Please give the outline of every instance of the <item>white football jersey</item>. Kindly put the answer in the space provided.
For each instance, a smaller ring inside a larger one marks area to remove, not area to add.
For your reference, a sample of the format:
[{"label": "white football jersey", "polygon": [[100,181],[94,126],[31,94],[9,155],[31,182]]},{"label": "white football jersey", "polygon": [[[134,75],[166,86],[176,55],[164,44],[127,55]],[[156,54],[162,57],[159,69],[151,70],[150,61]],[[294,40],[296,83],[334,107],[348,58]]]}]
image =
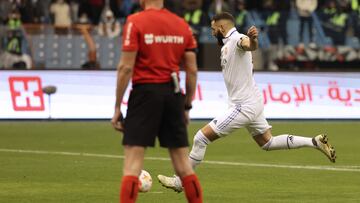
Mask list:
[{"label": "white football jersey", "polygon": [[262,97],[260,92],[256,85],[255,81],[253,77],[253,70],[252,55],[250,51],[245,51],[240,47],[238,47],[238,41],[243,37],[247,36],[239,33],[236,28],[232,28],[227,34],[223,40],[224,44],[221,50],[221,63],[222,71],[228,93],[229,101],[230,106],[251,104],[261,102],[262,104]]}]

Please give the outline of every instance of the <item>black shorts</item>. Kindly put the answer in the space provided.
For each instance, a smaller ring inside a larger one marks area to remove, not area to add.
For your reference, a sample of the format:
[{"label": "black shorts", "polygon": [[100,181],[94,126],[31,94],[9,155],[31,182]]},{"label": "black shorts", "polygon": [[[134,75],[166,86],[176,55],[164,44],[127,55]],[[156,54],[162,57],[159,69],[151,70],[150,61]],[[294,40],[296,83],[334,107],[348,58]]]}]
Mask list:
[{"label": "black shorts", "polygon": [[189,145],[185,121],[184,108],[184,95],[180,93],[176,94],[175,95],[173,85],[170,83],[163,83],[159,84],[140,84],[134,85],[129,97],[127,114],[125,119],[124,130],[123,145],[148,146],[155,146],[156,137],[158,137],[161,147],[174,148],[185,147]]}]

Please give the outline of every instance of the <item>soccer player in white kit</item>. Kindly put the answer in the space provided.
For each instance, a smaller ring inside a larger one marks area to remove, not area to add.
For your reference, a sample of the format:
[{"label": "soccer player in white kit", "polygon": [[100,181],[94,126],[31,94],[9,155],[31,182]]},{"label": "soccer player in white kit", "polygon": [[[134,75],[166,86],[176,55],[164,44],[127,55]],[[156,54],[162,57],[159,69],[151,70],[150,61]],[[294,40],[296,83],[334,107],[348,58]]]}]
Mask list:
[{"label": "soccer player in white kit", "polygon": [[[228,94],[229,102],[229,108],[224,114],[215,118],[194,135],[193,147],[188,157],[194,169],[204,158],[207,145],[214,141],[227,135],[237,129],[246,128],[260,147],[266,151],[284,149],[294,149],[304,147],[310,147],[319,150],[325,154],[331,162],[335,162],[336,157],[334,148],[328,142],[327,136],[322,134],[314,137],[304,137],[287,134],[272,136],[271,132],[271,128],[264,116],[264,110],[263,99],[253,77],[253,69],[252,56],[251,51],[258,49],[258,32],[255,26],[250,27],[246,35],[239,33],[234,26],[234,19],[231,14],[224,12],[214,16],[211,24],[212,34],[218,39],[218,43],[222,46],[221,51],[221,63],[222,71]],[[169,177],[162,175],[158,175],[158,179],[163,186],[170,188],[178,192],[183,191],[180,179],[176,175],[173,177]]]}]

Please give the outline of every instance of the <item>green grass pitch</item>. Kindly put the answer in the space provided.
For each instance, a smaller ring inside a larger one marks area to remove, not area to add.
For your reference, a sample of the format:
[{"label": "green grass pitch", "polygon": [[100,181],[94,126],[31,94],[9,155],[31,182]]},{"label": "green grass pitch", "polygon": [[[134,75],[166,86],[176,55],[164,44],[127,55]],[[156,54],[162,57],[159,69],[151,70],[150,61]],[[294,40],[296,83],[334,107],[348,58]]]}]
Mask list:
[{"label": "green grass pitch", "polygon": [[[336,164],[330,163],[326,157],[318,151],[310,148],[306,149],[289,150],[265,152],[258,147],[245,130],[239,130],[225,138],[217,141],[209,146],[205,160],[210,161],[200,165],[196,170],[203,188],[204,202],[208,203],[269,202],[304,202],[329,203],[360,202],[360,121],[292,121],[290,122],[271,122],[274,135],[288,133],[300,135],[311,136],[326,132],[329,137],[331,143],[335,146],[338,157]],[[48,203],[59,202],[68,203],[72,202],[81,203],[109,203],[118,202],[118,194],[122,169],[122,156],[121,134],[114,131],[109,122],[102,121],[74,122],[48,121],[28,122],[15,122],[1,121],[0,126],[0,203]],[[173,170],[170,161],[157,158],[168,158],[167,150],[158,147],[147,150],[144,168],[151,173],[154,181],[151,191],[147,193],[139,193],[138,202],[143,203],[156,203],[161,202],[168,203],[187,202],[183,194],[178,194],[160,186],[156,179],[157,174],[173,175]],[[201,128],[206,122],[193,121],[189,128],[190,142],[197,130]]]}]

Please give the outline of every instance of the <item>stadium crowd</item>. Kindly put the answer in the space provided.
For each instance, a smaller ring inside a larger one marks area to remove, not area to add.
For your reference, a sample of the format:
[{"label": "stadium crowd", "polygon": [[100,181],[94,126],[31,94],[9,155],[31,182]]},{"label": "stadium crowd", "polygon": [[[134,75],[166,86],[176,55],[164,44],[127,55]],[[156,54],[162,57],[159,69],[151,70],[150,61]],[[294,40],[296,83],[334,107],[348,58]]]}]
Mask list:
[{"label": "stadium crowd", "polygon": [[[360,11],[359,0],[230,0],[166,0],[165,7],[182,17],[189,23],[192,28],[197,40],[202,43],[201,36],[210,36],[209,28],[210,20],[215,14],[226,11],[231,13],[235,16],[237,29],[244,34],[251,25],[256,25],[266,37],[260,38],[260,46],[271,54],[278,45],[293,45],[301,47],[323,45],[343,45],[359,47],[360,31]],[[0,2],[0,40],[0,58],[9,58],[3,55],[16,54],[22,58],[28,68],[28,58],[22,54],[27,52],[21,28],[23,24],[31,24],[52,25],[56,27],[65,28],[80,24],[88,24],[94,27],[98,35],[113,38],[118,37],[127,16],[140,10],[139,0],[9,0]],[[276,56],[267,56],[270,61]],[[297,20],[293,22],[294,16]],[[19,66],[24,66],[22,62]],[[270,68],[272,64],[267,64]]]},{"label": "stadium crowd", "polygon": [[[345,33],[352,26],[355,34],[359,38],[360,16],[360,9],[358,0],[280,0],[276,1],[272,0],[186,0],[167,0],[166,7],[170,10],[185,18],[188,23],[192,25],[195,31],[199,32],[201,26],[208,26],[211,17],[217,13],[225,11],[232,13],[236,18],[236,23],[239,30],[244,32],[246,27],[249,26],[246,19],[249,15],[248,11],[254,10],[261,14],[261,18],[270,30],[276,30],[276,32],[268,32],[278,34],[279,32],[286,44],[286,36],[281,33],[285,28],[285,24],[289,18],[290,9],[296,9],[300,18],[301,24],[301,33],[304,31],[303,27],[307,22],[312,28],[312,14],[315,10],[323,23],[323,27],[328,35],[333,39],[335,44],[343,44]],[[94,25],[101,25],[102,23],[109,22],[115,23],[115,19],[123,19],[127,16],[140,10],[139,1],[135,0],[43,0],[9,0],[0,2],[0,20],[2,24],[6,24],[13,28],[19,25],[19,22],[24,23],[36,23],[47,24],[52,23],[58,26],[67,26],[78,23],[90,23]],[[310,41],[313,35],[310,31]]]}]

